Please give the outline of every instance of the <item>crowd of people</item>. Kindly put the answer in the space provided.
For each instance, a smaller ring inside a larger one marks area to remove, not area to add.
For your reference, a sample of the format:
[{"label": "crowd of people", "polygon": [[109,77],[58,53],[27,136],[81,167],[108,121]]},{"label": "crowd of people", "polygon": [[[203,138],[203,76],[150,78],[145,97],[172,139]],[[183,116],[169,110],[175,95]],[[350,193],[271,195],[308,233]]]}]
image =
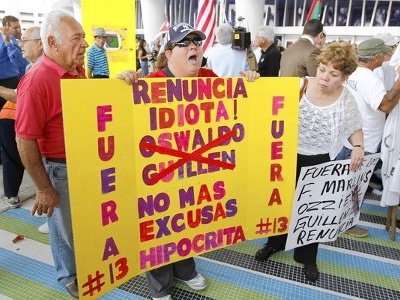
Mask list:
[{"label": "crowd of people", "polygon": [[[250,65],[248,51],[234,49],[232,45],[233,33],[231,25],[223,23],[216,31],[217,44],[208,51],[205,64],[202,43],[206,35],[185,22],[170,27],[164,47],[157,46],[156,62],[153,70],[149,71],[149,49],[145,39],[139,39],[137,55],[139,61],[136,70],[128,70],[117,75],[120,79],[132,84],[142,77],[242,77],[251,82],[260,77],[301,77],[307,84],[299,100],[299,125],[297,167],[297,179],[301,168],[339,159],[350,158],[350,170],[355,171],[364,162],[364,155],[380,152],[386,118],[398,104],[400,97],[400,81],[397,68],[387,63],[399,40],[387,33],[361,42],[355,51],[351,43],[338,41],[326,44],[327,37],[322,24],[319,20],[310,20],[305,24],[301,37],[287,49],[281,49],[277,44],[273,29],[267,25],[258,28],[254,43],[260,50],[256,66]],[[60,79],[109,78],[110,74],[105,47],[107,34],[103,28],[95,28],[93,34],[95,42],[89,49],[82,26],[74,17],[63,11],[55,10],[47,13],[40,27],[30,27],[21,34],[19,20],[12,16],[3,18],[0,40],[0,135],[4,190],[1,200],[11,208],[18,208],[21,204],[18,193],[25,168],[32,178],[37,190],[32,214],[47,215],[51,249],[59,283],[63,285],[72,297],[79,298],[74,251],[62,113]],[[182,281],[195,291],[207,288],[207,279],[197,272],[194,258],[189,258],[146,272],[146,278],[152,299],[170,300],[174,277]],[[318,280],[319,274],[317,263],[318,242],[294,249],[294,260],[304,265],[304,277],[311,282]],[[274,254],[284,249],[287,235],[270,236],[264,246],[255,253],[255,260],[266,261]],[[369,233],[364,229],[354,227],[345,232],[356,237],[365,237]],[[85,58],[88,62],[86,73],[83,67]]]}]

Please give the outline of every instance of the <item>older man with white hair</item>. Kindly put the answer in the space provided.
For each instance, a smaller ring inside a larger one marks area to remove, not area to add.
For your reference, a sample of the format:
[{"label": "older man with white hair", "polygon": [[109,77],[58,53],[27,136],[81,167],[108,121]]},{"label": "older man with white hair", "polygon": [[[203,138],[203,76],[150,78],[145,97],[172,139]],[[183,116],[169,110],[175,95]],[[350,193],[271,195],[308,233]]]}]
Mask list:
[{"label": "older man with white hair", "polygon": [[18,86],[18,101],[15,130],[18,149],[24,166],[33,180],[37,189],[35,202],[31,212],[40,214],[47,213],[50,237],[50,244],[57,274],[57,280],[65,287],[69,294],[75,298],[79,298],[74,251],[66,159],[61,99],[61,79],[85,79],[85,71],[82,66],[84,62],[86,48],[88,44],[85,40],[85,33],[81,25],[67,12],[58,10],[47,13],[42,24],[41,33],[41,39],[43,43],[44,54],[40,63],[35,65],[23,78]]},{"label": "older man with white hair", "polygon": [[258,28],[257,33],[255,40],[255,45],[261,49],[261,54],[260,58],[258,62],[258,71],[261,77],[276,77],[279,75],[280,67],[281,53],[279,48],[274,42],[275,36],[274,32],[272,28],[268,26],[262,26]]},{"label": "older man with white hair", "polygon": [[[355,72],[351,74],[345,84],[354,96],[363,119],[364,145],[360,145],[364,150],[366,155],[380,152],[381,143],[384,131],[386,115],[396,106],[400,99],[400,79],[396,80],[388,92],[382,82],[372,71],[381,66],[384,60],[385,54],[392,50],[389,46],[385,45],[383,40],[376,38],[371,38],[361,42],[358,46],[358,66]],[[363,238],[368,236],[368,230],[357,226],[355,226],[348,229],[345,233],[358,238]],[[348,142],[343,148],[336,159],[350,159],[352,147]]]},{"label": "older man with white hair", "polygon": [[[0,112],[0,134],[1,152],[3,163],[3,176],[4,194],[1,195],[1,203],[2,207],[11,208],[15,208],[19,207],[21,202],[18,195],[25,170],[19,155],[15,138],[15,133],[16,103],[17,98],[15,90],[0,86],[0,96],[7,100]],[[40,37],[40,27],[34,26],[27,29],[23,32],[20,41],[22,56],[31,63],[25,67],[27,72],[32,65],[40,59],[43,53],[42,43]]]},{"label": "older man with white hair", "polygon": [[207,52],[205,55],[207,58],[207,67],[213,70],[218,76],[223,77],[231,77],[240,76],[240,72],[249,70],[249,66],[247,62],[247,51],[244,49],[233,49],[232,44],[234,36],[233,30],[232,26],[225,22],[216,29],[216,36],[217,44],[207,50]]}]

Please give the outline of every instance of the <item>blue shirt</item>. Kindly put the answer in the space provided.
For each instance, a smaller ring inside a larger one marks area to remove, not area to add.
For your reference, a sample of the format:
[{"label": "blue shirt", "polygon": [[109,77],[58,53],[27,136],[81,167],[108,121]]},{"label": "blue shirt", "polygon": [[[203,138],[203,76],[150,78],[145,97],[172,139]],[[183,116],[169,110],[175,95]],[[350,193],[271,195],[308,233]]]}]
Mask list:
[{"label": "blue shirt", "polygon": [[16,56],[18,56],[18,48],[16,47],[17,41],[10,37],[11,44],[6,44],[3,39],[2,35],[0,35],[0,79],[5,79],[14,77],[18,76],[19,73],[17,65]]},{"label": "blue shirt", "polygon": [[107,57],[105,49],[103,49],[94,44],[88,51],[87,58],[88,56],[88,68],[92,68],[92,74],[95,75],[100,75],[109,76],[109,69]]},{"label": "blue shirt", "polygon": [[[17,41],[14,36],[10,35],[11,44],[6,45],[1,35],[0,38],[0,69],[0,79],[11,78],[17,76],[21,79],[25,72],[26,67],[29,63],[22,55],[22,51]],[[15,74],[15,67],[18,73]],[[14,69],[11,64],[15,65]]]}]

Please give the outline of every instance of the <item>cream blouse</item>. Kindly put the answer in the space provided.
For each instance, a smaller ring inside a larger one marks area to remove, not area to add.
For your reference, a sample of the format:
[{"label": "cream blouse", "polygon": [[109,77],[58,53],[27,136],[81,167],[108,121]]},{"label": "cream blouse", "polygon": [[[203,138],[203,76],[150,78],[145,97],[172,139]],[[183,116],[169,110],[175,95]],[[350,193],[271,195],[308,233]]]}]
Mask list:
[{"label": "cream blouse", "polygon": [[330,159],[333,161],[344,145],[344,142],[356,131],[362,128],[362,118],[354,98],[350,91],[345,86],[339,98],[332,104],[328,106],[317,106],[309,102],[304,92],[300,102],[299,120],[298,153],[304,155],[313,155],[329,153]]}]

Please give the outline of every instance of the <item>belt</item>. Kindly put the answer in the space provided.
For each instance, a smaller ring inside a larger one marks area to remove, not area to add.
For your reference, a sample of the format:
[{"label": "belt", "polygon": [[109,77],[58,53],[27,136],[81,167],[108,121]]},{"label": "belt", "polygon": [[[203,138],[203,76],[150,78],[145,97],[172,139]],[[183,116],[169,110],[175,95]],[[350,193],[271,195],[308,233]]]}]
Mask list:
[{"label": "belt", "polygon": [[48,162],[53,162],[57,163],[66,164],[66,158],[51,158],[47,157],[44,159]]}]

